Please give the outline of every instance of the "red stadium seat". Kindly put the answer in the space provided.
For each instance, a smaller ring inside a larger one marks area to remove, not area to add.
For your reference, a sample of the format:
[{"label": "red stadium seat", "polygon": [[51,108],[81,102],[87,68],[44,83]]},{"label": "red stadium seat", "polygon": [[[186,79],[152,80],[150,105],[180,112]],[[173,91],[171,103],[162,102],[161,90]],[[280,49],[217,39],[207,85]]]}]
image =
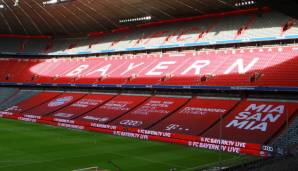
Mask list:
[{"label": "red stadium seat", "polygon": [[220,117],[225,115],[237,104],[238,100],[209,98],[208,99],[198,98],[194,98],[179,110],[173,114],[157,124],[150,129],[158,131],[176,133],[186,134],[193,135],[199,135],[203,133],[215,123],[220,119]]},{"label": "red stadium seat", "polygon": [[93,58],[71,59],[32,60],[17,60],[13,59],[3,60],[0,63],[1,67],[0,74],[3,82],[26,83],[73,84],[103,84],[120,85],[127,84],[134,85],[138,84],[143,85],[193,85],[216,86],[298,86],[298,75],[296,71],[298,64],[298,46],[278,47],[273,47],[238,49],[215,50],[195,52],[184,52],[169,54],[159,54],[128,56],[113,56],[109,58]]},{"label": "red stadium seat", "polygon": [[70,105],[67,106],[62,109],[58,110],[59,111],[54,112],[47,116],[48,117],[63,119],[69,119],[67,120],[73,119],[88,112],[93,110],[94,109],[107,101],[112,98],[113,98],[114,95],[108,94],[88,94],[79,100]]},{"label": "red stadium seat", "polygon": [[62,94],[59,92],[41,92],[30,98],[15,105],[3,111],[3,113],[6,113],[17,114],[28,111],[29,110],[37,106],[47,102],[48,101]]},{"label": "red stadium seat", "polygon": [[76,119],[76,120],[81,121],[97,123],[107,123],[125,114],[143,102],[148,98],[148,96],[140,95],[119,95],[103,105],[87,113]]},{"label": "red stadium seat", "polygon": [[189,100],[188,98],[184,98],[164,97],[152,97],[135,109],[127,114],[108,124],[124,126],[125,127],[144,128],[148,128],[155,124],[157,122],[168,116],[173,112],[178,109],[183,105]]},{"label": "red stadium seat", "polygon": [[[61,109],[64,107],[69,105],[80,99],[86,95],[87,94],[79,93],[64,93],[58,96],[45,103],[35,107],[31,109],[21,113],[22,114],[26,116],[30,116],[35,117],[45,116],[51,113]],[[38,103],[39,99],[33,99],[37,102],[35,103]]]},{"label": "red stadium seat", "polygon": [[244,142],[264,144],[268,142],[281,128],[286,122],[286,120],[290,119],[294,113],[298,108],[297,103],[286,102],[278,101],[271,101],[259,99],[248,99],[243,101],[228,115],[220,122],[203,134],[203,136],[208,137],[212,137],[240,141]]}]

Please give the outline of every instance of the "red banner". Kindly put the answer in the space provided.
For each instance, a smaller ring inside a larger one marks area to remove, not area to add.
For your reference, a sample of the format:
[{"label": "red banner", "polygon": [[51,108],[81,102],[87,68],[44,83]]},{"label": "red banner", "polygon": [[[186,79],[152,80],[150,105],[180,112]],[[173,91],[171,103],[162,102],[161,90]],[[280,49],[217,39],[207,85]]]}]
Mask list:
[{"label": "red banner", "polygon": [[[74,124],[70,124],[70,120],[66,123],[56,122],[48,120],[44,120],[43,118],[37,119],[22,117],[19,115],[6,115],[0,114],[0,117],[11,119],[20,120],[28,122],[40,123],[55,126],[57,126],[74,129],[84,130],[109,134],[140,139],[145,140],[157,141],[185,145],[195,148],[203,148],[213,150],[222,151],[241,154],[245,154],[257,156],[261,156],[265,157],[269,156],[272,151],[268,152],[269,151],[263,151],[260,144],[254,144],[242,142],[226,140],[210,138],[205,137],[185,136],[179,136],[187,139],[181,139],[177,138],[179,134],[174,134],[147,130],[131,129],[127,130],[122,127],[113,126],[111,125],[84,123],[81,122],[81,126],[79,123]],[[194,139],[192,140],[188,139]]]}]

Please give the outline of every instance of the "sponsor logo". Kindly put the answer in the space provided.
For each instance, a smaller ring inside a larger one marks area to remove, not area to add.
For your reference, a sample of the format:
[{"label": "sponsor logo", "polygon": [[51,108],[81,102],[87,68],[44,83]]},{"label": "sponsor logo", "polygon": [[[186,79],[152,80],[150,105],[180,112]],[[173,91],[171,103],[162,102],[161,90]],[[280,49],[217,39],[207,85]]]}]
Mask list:
[{"label": "sponsor logo", "polygon": [[121,123],[119,124],[127,126],[132,126],[136,127],[141,125],[144,123],[142,121],[128,120],[123,120],[119,122]]},{"label": "sponsor logo", "polygon": [[4,111],[8,112],[11,111],[17,112],[21,112],[23,110],[17,106],[13,106],[8,108]]},{"label": "sponsor logo", "polygon": [[81,108],[86,108],[90,106],[96,106],[104,101],[101,100],[93,99],[84,99],[80,100],[70,106]]},{"label": "sponsor logo", "polygon": [[148,135],[144,135],[136,133],[125,132],[119,131],[114,131],[113,134],[116,135],[123,136],[124,137],[128,137],[140,139],[148,140],[149,136],[148,138]]},{"label": "sponsor logo", "polygon": [[193,114],[196,115],[204,115],[208,113],[208,112],[213,113],[224,113],[227,111],[224,109],[212,108],[208,108],[192,107],[186,107],[181,111],[179,113]]},{"label": "sponsor logo", "polygon": [[39,116],[33,115],[28,114],[23,116],[29,118],[34,119],[41,119],[43,117]]},{"label": "sponsor logo", "polygon": [[144,105],[133,112],[132,113],[132,114],[141,115],[151,115],[149,114],[153,113],[168,114],[169,112],[168,108],[175,103],[171,101],[164,101],[152,100],[150,101]]},{"label": "sponsor logo", "polygon": [[18,117],[18,121],[19,120],[30,122],[35,122],[33,123],[37,122],[37,119],[34,119],[22,117]]},{"label": "sponsor logo", "polygon": [[59,117],[61,117],[68,118],[73,116],[73,114],[67,113],[57,113],[55,114],[54,115],[54,116]]},{"label": "sponsor logo", "polygon": [[13,113],[12,112],[0,111],[0,114],[3,115],[13,115]]},{"label": "sponsor logo", "polygon": [[171,124],[167,126],[165,130],[168,131],[176,130],[183,131],[181,130],[188,131],[190,130],[187,128],[183,128],[181,125],[177,124]]},{"label": "sponsor logo", "polygon": [[74,124],[74,121],[73,120],[69,120],[65,119],[54,118],[54,121],[58,122],[67,123]]},{"label": "sponsor logo", "polygon": [[100,107],[102,109],[113,110],[128,111],[130,109],[129,104],[133,103],[129,101],[111,101],[107,103]]},{"label": "sponsor logo", "polygon": [[91,123],[90,125],[93,127],[102,128],[116,130],[117,128],[117,126],[114,126],[105,124]]},{"label": "sponsor logo", "polygon": [[138,129],[138,133],[149,135],[159,136],[166,137],[171,137],[171,133],[156,131],[148,130]]},{"label": "sponsor logo", "polygon": [[83,126],[70,124],[64,123],[59,123],[56,125],[63,127],[74,129],[84,130],[86,128]]},{"label": "sponsor logo", "polygon": [[246,143],[237,141],[226,140],[222,139],[211,138],[205,137],[201,137],[200,140],[201,142],[206,143],[217,144],[229,146],[233,146],[241,148],[246,148]]},{"label": "sponsor logo", "polygon": [[56,99],[52,100],[54,101],[49,102],[48,107],[55,107],[63,105],[71,101],[73,98],[72,96],[67,96],[63,97]]},{"label": "sponsor logo", "polygon": [[90,116],[87,116],[83,117],[83,119],[95,121],[101,122],[105,122],[109,121],[109,117],[100,117]]},{"label": "sponsor logo", "polygon": [[273,147],[264,145],[262,146],[262,150],[270,152],[273,152],[274,151]]},{"label": "sponsor logo", "polygon": [[225,151],[233,153],[240,153],[240,148],[238,147],[236,147],[221,145],[208,143],[198,142],[189,141],[188,144],[188,146],[196,148],[203,148],[213,150],[221,151]]}]

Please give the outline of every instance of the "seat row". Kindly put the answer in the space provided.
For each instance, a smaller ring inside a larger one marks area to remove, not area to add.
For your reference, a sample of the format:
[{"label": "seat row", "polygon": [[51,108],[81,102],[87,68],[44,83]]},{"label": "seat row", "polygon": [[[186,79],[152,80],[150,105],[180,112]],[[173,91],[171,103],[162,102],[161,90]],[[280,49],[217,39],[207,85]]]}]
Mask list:
[{"label": "seat row", "polygon": [[30,119],[41,119],[47,121],[53,121],[61,123],[76,124],[91,126],[97,124],[121,127],[131,131],[140,130],[147,130],[168,133],[216,138],[244,142],[262,144],[269,143],[290,119],[297,116],[298,103],[295,101],[282,101],[266,99],[250,99],[210,97],[170,96],[135,94],[119,94],[72,92],[45,91],[32,95],[26,99],[19,102],[0,112],[0,115],[15,115]]},{"label": "seat row", "polygon": [[262,17],[258,16],[261,11],[254,10],[247,13],[243,12],[239,14],[228,13],[205,17],[201,17],[195,19],[177,22],[171,22],[163,24],[162,21],[155,26],[147,27],[146,24],[138,26],[136,29],[129,29],[126,31],[122,29],[114,30],[109,33],[90,34],[90,37],[74,38],[64,38],[66,37],[52,39],[48,37],[41,39],[28,39],[6,38],[0,39],[0,52],[12,54],[16,53],[21,54],[30,54],[35,55],[40,54],[61,55],[74,54],[72,55],[112,52],[171,48],[176,47],[203,46],[218,44],[230,44],[248,42],[269,41],[274,40],[293,39],[298,38],[298,29],[296,20],[281,13],[265,11]]},{"label": "seat row", "polygon": [[298,76],[297,72],[298,62],[298,46],[276,46],[274,47],[246,48],[202,51],[188,51],[173,53],[165,53],[134,55],[118,55],[106,57],[86,58],[41,59],[0,59],[0,81],[12,83],[26,83],[39,84],[43,83],[52,84],[86,84],[91,86],[100,84],[117,86],[118,85],[182,85],[227,86],[287,86],[298,87]]}]

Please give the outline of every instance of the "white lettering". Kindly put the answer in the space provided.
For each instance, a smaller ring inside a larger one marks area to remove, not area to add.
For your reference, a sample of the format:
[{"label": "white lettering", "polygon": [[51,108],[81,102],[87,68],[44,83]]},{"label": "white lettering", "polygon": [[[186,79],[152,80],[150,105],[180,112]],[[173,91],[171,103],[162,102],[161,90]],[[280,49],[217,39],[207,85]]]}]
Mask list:
[{"label": "white lettering", "polygon": [[143,62],[135,65],[133,64],[135,63],[130,63],[128,67],[125,71],[120,74],[121,76],[134,69],[144,64]]},{"label": "white lettering", "polygon": [[233,120],[227,125],[225,126],[228,127],[236,127],[240,129],[242,129],[248,122],[249,121],[244,121],[240,122],[237,120]]},{"label": "white lettering", "polygon": [[230,74],[234,69],[235,68],[237,67],[238,71],[239,74],[243,74],[250,70],[254,65],[258,62],[259,58],[254,58],[245,68],[244,66],[244,62],[242,58],[238,59],[237,58],[236,62],[235,62],[223,73],[226,74]]},{"label": "white lettering", "polygon": [[199,75],[201,73],[201,69],[209,65],[210,63],[210,61],[208,60],[198,60],[196,61],[189,67],[181,73],[181,75],[185,75],[186,74],[190,71],[194,69],[195,71],[195,75]]},{"label": "white lettering", "polygon": [[164,73],[162,72],[157,71],[160,70],[164,70],[168,69],[168,65],[171,65],[176,63],[176,61],[166,61],[158,63],[155,67],[145,74],[146,75],[152,75],[152,76],[157,75],[161,75]]},{"label": "white lettering", "polygon": [[108,71],[111,65],[112,64],[107,64],[109,65],[106,65],[95,70],[85,75],[88,76],[98,72],[102,74],[98,75],[101,76],[105,75]]},{"label": "white lettering", "polygon": [[90,65],[81,65],[77,67],[77,68],[66,74],[66,76],[70,77],[77,76],[82,73],[82,71],[86,70],[89,66]]}]

